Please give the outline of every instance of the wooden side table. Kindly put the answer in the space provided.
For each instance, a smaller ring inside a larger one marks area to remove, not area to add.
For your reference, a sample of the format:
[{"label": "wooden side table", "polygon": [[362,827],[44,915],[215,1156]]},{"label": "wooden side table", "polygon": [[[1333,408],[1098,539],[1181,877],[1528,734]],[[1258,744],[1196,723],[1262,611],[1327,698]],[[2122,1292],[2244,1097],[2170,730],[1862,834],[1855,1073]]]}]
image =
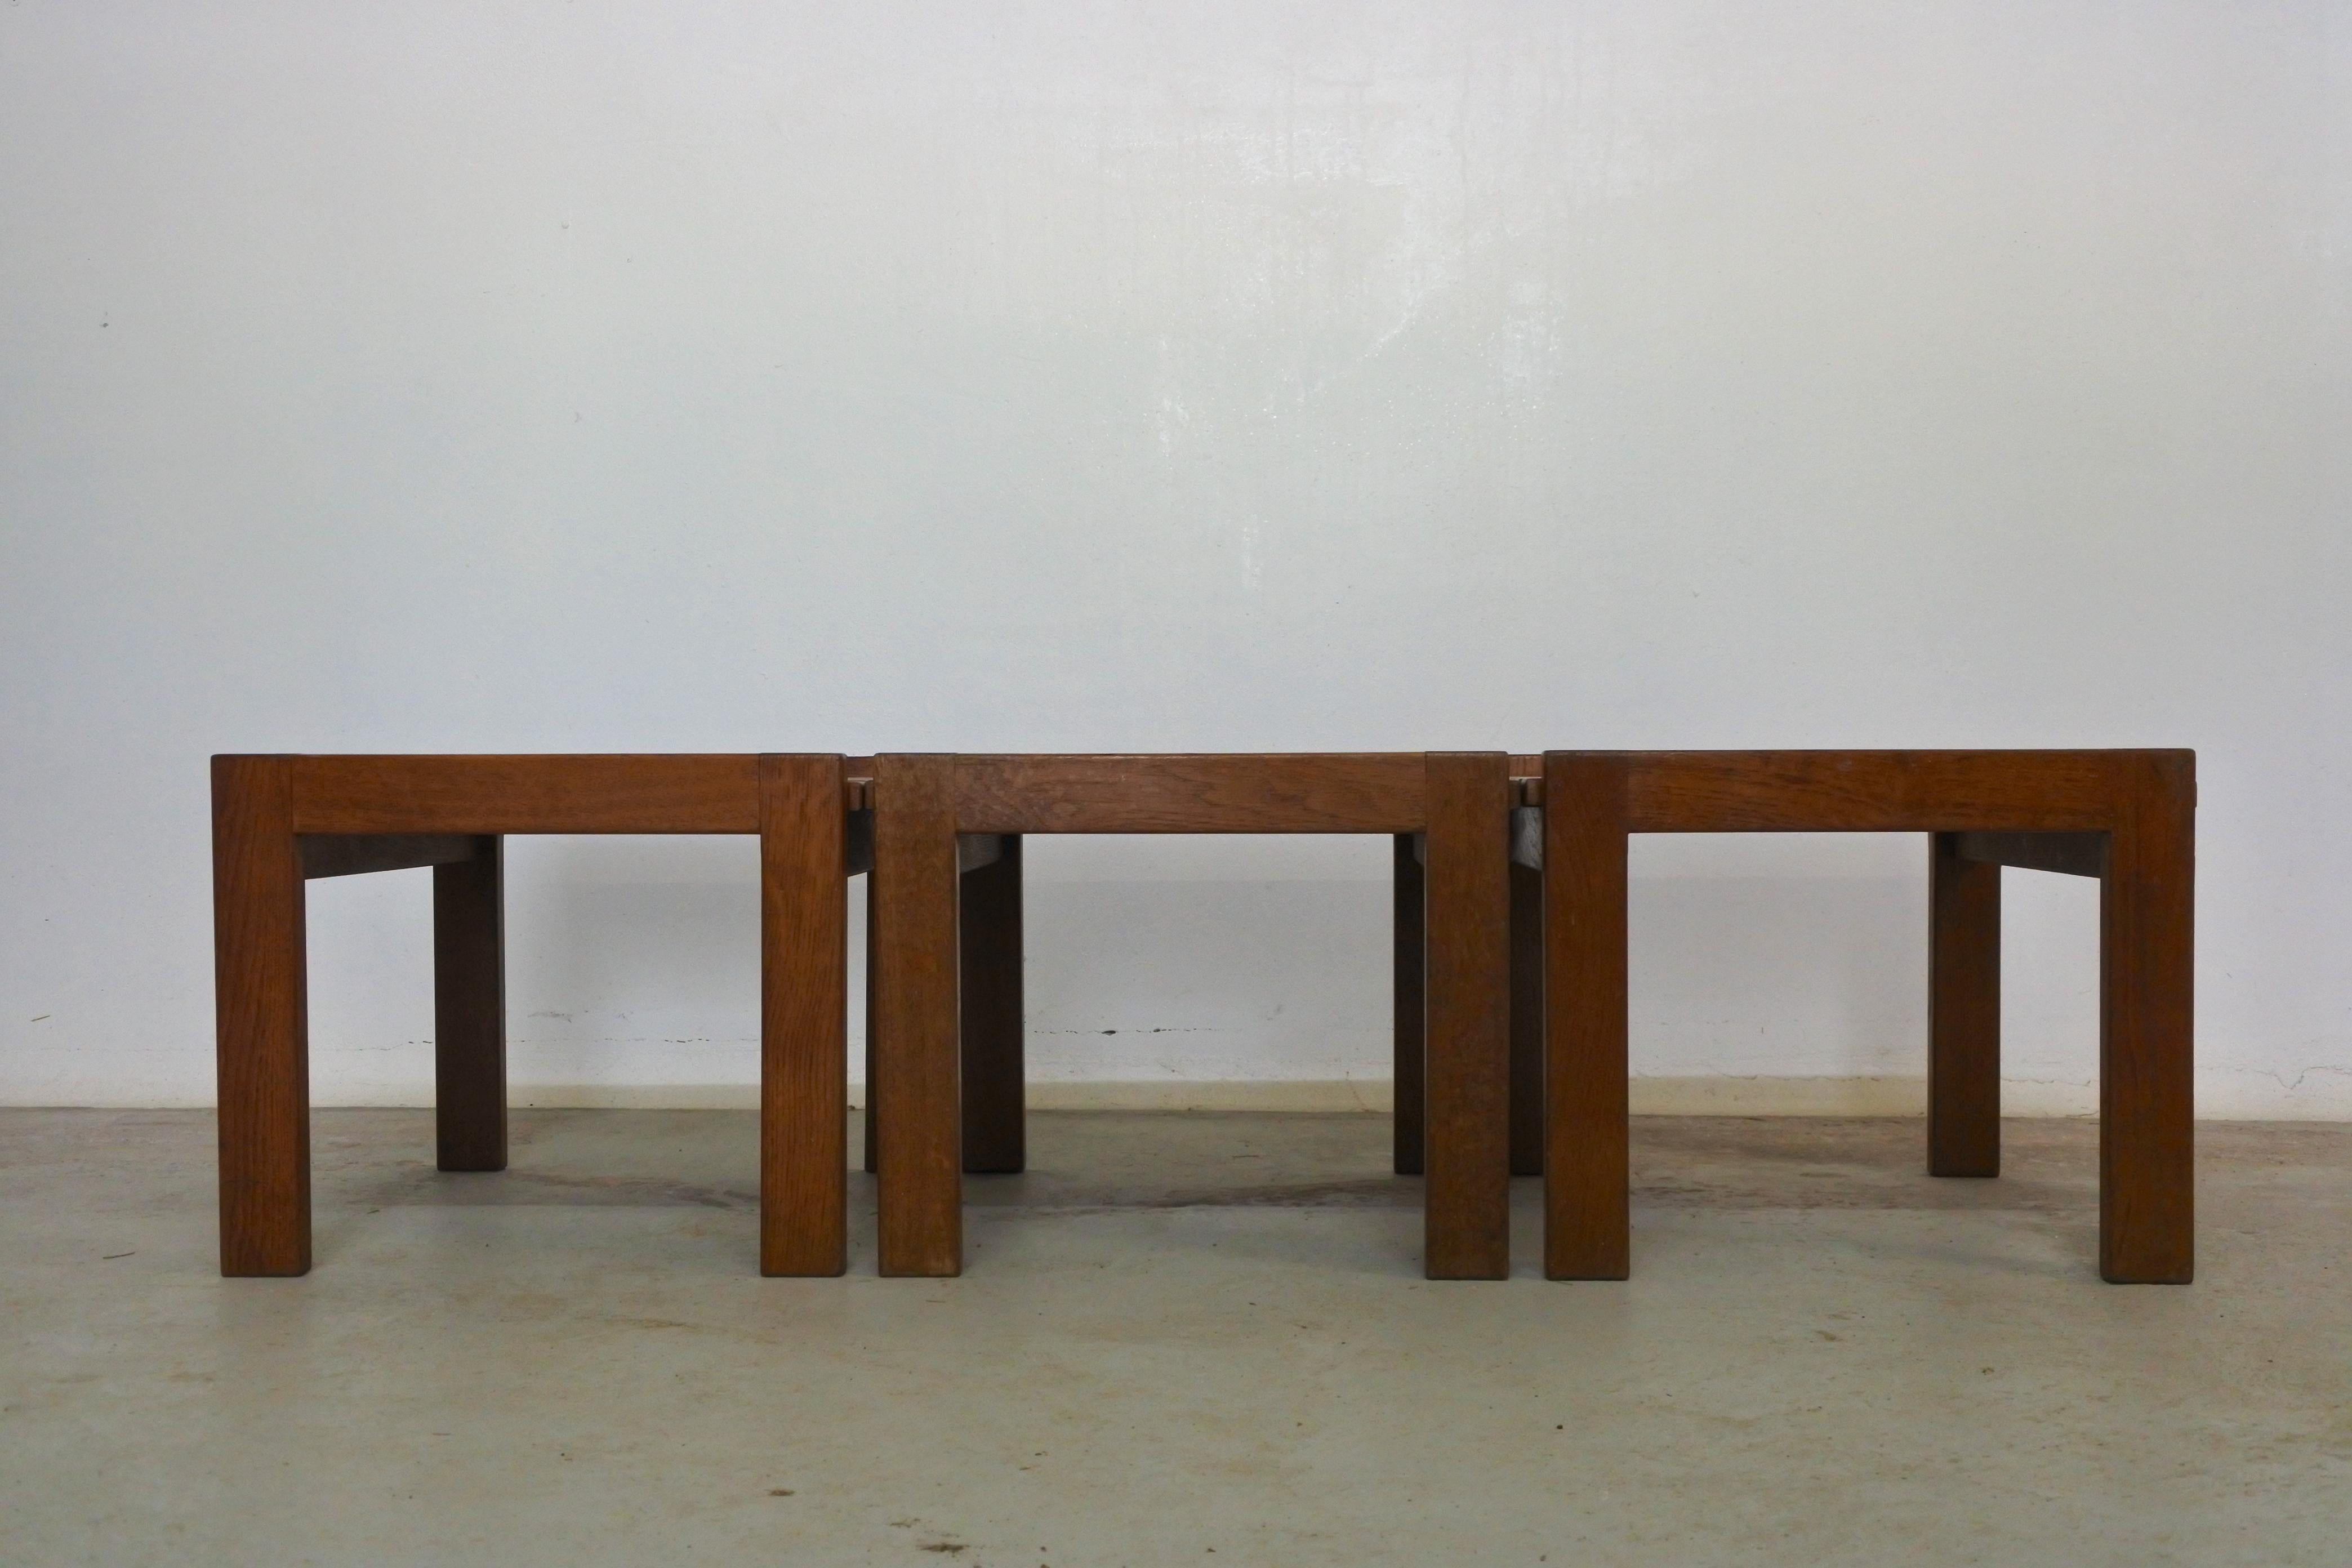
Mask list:
[{"label": "wooden side table", "polygon": [[1934,1175],[1996,1175],[1999,1157],[2000,867],[2008,866],[2096,877],[2101,880],[2101,1275],[2112,1282],[2187,1283],[2193,1274],[2192,1134],[2194,752],[2183,750],[2004,752],[1548,752],[1539,785],[1545,962],[1546,1272],[1552,1279],[1624,1279],[1629,1269],[1627,1102],[1627,845],[1633,832],[1917,831],[1932,835],[1928,1167]]},{"label": "wooden side table", "polygon": [[1019,1167],[1020,1086],[1018,972],[1019,838],[1034,833],[1367,833],[1423,841],[1412,873],[1423,914],[1425,978],[1413,1008],[1422,1071],[1414,1121],[1426,1126],[1425,1271],[1431,1278],[1504,1278],[1508,1266],[1508,758],[1501,752],[1220,755],[881,755],[875,758],[874,1004],[870,1092],[878,1115],[879,1262],[883,1274],[950,1276],[961,1269],[961,1171]]},{"label": "wooden side table", "polygon": [[453,756],[220,755],[212,759],[222,1273],[233,1276],[300,1276],[311,1267],[304,908],[305,879],[425,866],[434,867],[437,1160],[443,1171],[497,1171],[507,1165],[501,836],[511,834],[758,834],[761,847],[761,1272],[772,1275],[837,1275],[845,1265],[845,878],[867,867],[872,828],[861,760],[833,754]]}]

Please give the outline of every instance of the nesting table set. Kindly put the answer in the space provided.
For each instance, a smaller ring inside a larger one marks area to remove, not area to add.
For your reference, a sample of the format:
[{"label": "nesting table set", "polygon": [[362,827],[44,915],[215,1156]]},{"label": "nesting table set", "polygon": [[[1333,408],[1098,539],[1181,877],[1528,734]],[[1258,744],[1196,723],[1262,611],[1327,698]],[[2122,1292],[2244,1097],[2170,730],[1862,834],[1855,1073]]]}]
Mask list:
[{"label": "nesting table set", "polygon": [[1379,834],[1395,841],[1395,1169],[1424,1177],[1424,1270],[1431,1279],[1499,1279],[1509,1273],[1509,1178],[1542,1175],[1547,1277],[1606,1280],[1628,1275],[1627,857],[1633,833],[1907,831],[1931,838],[1927,1171],[1942,1177],[1998,1174],[2000,867],[2095,876],[2101,882],[2100,1272],[2112,1282],[2186,1282],[2190,1277],[2194,756],[2185,750],[1341,753],[1338,754],[228,755],[212,759],[222,1268],[228,1276],[299,1276],[311,1266],[304,918],[306,879],[433,867],[438,1166],[491,1172],[507,1164],[501,839],[509,834],[756,834],[760,839],[761,932],[761,1269],[768,1275],[838,1275],[846,1268],[846,879],[870,873],[866,1159],[877,1176],[879,1268],[885,1275],[944,1276],[961,1271],[962,1174],[1023,1169],[1022,839],[1049,833]]}]

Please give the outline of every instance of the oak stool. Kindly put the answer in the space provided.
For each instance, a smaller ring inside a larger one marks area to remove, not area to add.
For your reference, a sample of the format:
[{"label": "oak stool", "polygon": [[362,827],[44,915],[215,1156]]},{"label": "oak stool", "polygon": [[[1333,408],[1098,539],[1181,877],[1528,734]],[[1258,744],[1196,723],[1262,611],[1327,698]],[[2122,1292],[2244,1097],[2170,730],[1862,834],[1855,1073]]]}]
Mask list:
[{"label": "oak stool", "polygon": [[961,1173],[1020,1169],[1020,837],[1045,833],[1381,833],[1399,837],[1400,909],[1409,885],[1423,914],[1412,938],[1427,973],[1413,994],[1414,1126],[1425,1128],[1425,1273],[1432,1279],[1504,1278],[1508,1267],[1508,757],[1496,753],[879,755],[875,759],[870,1111],[877,1120],[879,1269],[886,1275],[950,1276],[961,1270]]},{"label": "oak stool", "polygon": [[871,830],[863,760],[830,754],[363,756],[360,755],[219,755],[212,759],[222,1273],[232,1276],[300,1276],[312,1266],[303,882],[308,879],[428,866],[434,868],[437,1166],[444,1171],[499,1171],[507,1164],[501,837],[511,834],[757,834],[761,840],[761,1268],[768,1275],[839,1275],[845,1266],[845,879],[869,864]]},{"label": "oak stool", "polygon": [[2095,877],[2101,880],[2100,1271],[2109,1282],[2186,1283],[2192,1277],[2192,1014],[2195,753],[2185,750],[2066,751],[1548,752],[1532,801],[1543,808],[1540,841],[1521,849],[1541,862],[1545,1007],[1546,1274],[1552,1279],[1625,1279],[1630,1261],[1627,1086],[1627,850],[1631,833],[1917,831],[1931,835],[1927,1170],[1937,1176],[1993,1176],[1999,1170],[2000,868],[2007,866]]}]

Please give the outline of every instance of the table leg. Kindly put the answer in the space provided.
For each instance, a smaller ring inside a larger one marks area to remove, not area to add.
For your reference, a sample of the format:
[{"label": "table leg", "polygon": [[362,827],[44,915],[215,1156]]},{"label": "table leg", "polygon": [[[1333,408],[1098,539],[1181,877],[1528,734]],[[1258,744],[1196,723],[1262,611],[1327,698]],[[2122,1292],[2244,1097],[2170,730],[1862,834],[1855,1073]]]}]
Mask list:
[{"label": "table leg", "polygon": [[1025,1169],[1024,1043],[1022,839],[1017,834],[1001,837],[999,859],[962,874],[960,886],[961,1110],[963,1170],[973,1173],[1015,1173]]},{"label": "table leg", "polygon": [[1507,867],[1510,798],[1507,753],[1431,753],[1427,759],[1425,1149],[1425,1273],[1431,1279],[1502,1279],[1509,1273],[1509,894]]},{"label": "table leg", "polygon": [[866,935],[865,1059],[866,1106],[864,1114],[863,1168],[869,1174],[878,1172],[881,1127],[877,1047],[879,1016],[877,960],[879,949],[877,921],[879,904],[875,893],[876,880],[871,871],[867,873],[866,931]]},{"label": "table leg", "polygon": [[1423,925],[1424,879],[1419,834],[1397,834],[1393,840],[1393,1170],[1400,1174],[1422,1175],[1424,1166],[1424,1025],[1425,955]]},{"label": "table leg", "polygon": [[1545,764],[1544,925],[1546,946],[1546,1275],[1552,1279],[1624,1279],[1630,1268],[1627,936],[1627,778],[1622,759],[1575,753],[1549,753]]},{"label": "table leg", "polygon": [[846,919],[844,765],[839,755],[770,755],[761,758],[761,1268],[770,1276],[832,1276],[845,1269]]},{"label": "table leg", "polygon": [[1515,1176],[1541,1175],[1543,1168],[1543,995],[1542,874],[1540,868],[1514,863],[1509,866],[1510,900],[1510,1172]]},{"label": "table leg", "polygon": [[212,763],[221,1270],[226,1276],[299,1276],[312,1266],[303,873],[293,831],[291,759],[281,756],[215,756]]},{"label": "table leg", "polygon": [[953,763],[950,756],[892,754],[876,758],[875,897],[877,902],[877,983],[880,1005],[875,1085],[889,1118],[877,1172],[880,1273],[897,1276],[953,1276],[961,1268],[958,889]]},{"label": "table leg", "polygon": [[2187,1283],[2193,1276],[2193,1048],[2194,767],[2189,752],[2139,752],[2117,763],[2124,773],[2123,810],[2110,837],[2107,868],[2102,884],[2101,1189],[2101,1273],[2118,1283]]},{"label": "table leg", "polygon": [[497,1172],[509,1163],[503,937],[503,839],[491,836],[476,838],[472,858],[433,867],[437,1166],[445,1172]]},{"label": "table leg", "polygon": [[1933,1176],[1997,1177],[2000,1166],[2000,866],[1960,858],[1958,834],[1930,835],[1930,972],[1927,1168]]}]

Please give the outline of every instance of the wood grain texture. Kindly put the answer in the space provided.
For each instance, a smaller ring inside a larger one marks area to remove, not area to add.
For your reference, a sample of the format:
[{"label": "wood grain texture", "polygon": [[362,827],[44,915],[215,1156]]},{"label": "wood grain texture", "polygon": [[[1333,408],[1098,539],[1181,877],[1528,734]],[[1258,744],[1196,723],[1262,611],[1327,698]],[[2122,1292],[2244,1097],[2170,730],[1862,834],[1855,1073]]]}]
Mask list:
[{"label": "wood grain texture", "polygon": [[451,864],[469,858],[484,840],[480,837],[463,835],[302,835],[297,840],[305,879],[315,879]]},{"label": "wood grain texture", "polygon": [[751,754],[612,755],[364,755],[302,756],[292,759],[295,830],[319,834],[754,833],[760,831],[760,765]]},{"label": "wood grain texture", "polygon": [[1622,1279],[1630,1270],[1627,900],[1629,763],[1624,757],[1601,753],[1549,753],[1546,759],[1545,932],[1547,999],[1546,1062],[1545,1272],[1549,1279]]},{"label": "wood grain texture", "polygon": [[863,1118],[863,1168],[869,1176],[878,1172],[882,1125],[880,1100],[881,1083],[877,1068],[877,1044],[880,1015],[878,984],[878,900],[875,896],[868,841],[869,860],[866,906],[866,945],[865,1107]]},{"label": "wood grain texture", "polygon": [[503,905],[503,847],[500,839],[488,837],[468,840],[468,853],[457,860],[435,865],[433,880],[436,1163],[444,1172],[493,1172],[506,1170],[509,1161]]},{"label": "wood grain texture", "polygon": [[2101,1273],[2116,1283],[2187,1283],[2193,1278],[2193,1011],[2195,782],[2193,753],[2183,752],[2133,753],[2121,776],[2125,807],[2111,839],[2102,891],[2101,1062]]},{"label": "wood grain texture", "polygon": [[215,926],[221,1272],[228,1276],[299,1276],[311,1266],[311,1235],[303,868],[293,831],[291,759],[282,756],[224,755],[211,762]]},{"label": "wood grain texture", "polygon": [[771,754],[759,758],[761,934],[761,1268],[769,1276],[829,1276],[843,1273],[846,1261],[846,958],[845,824],[843,759],[835,754]]},{"label": "wood grain texture", "polygon": [[1932,1176],[1991,1177],[1999,1175],[2000,1087],[2000,867],[1962,855],[1961,835],[1937,834],[1930,837],[1929,1026],[1927,1105],[1927,1171]]},{"label": "wood grain texture", "polygon": [[959,757],[954,765],[956,820],[964,832],[1027,833],[1396,833],[1418,829],[1425,815],[1423,763],[1415,752],[1245,755],[1011,755]]},{"label": "wood grain texture", "polygon": [[1521,864],[1515,858],[1508,869],[1510,898],[1510,988],[1509,1009],[1510,1058],[1510,1172],[1515,1176],[1540,1175],[1543,1169],[1543,886],[1540,868]]},{"label": "wood grain texture", "polygon": [[2112,780],[2120,752],[1951,751],[1816,752],[1648,752],[1620,753],[1628,773],[1628,826],[1634,832],[1779,831],[1939,831],[2043,829],[2093,830],[2109,827],[2116,809]]},{"label": "wood grain texture", "polygon": [[1507,754],[1433,752],[1426,756],[1427,803],[1425,889],[1426,1012],[1424,1060],[1425,1274],[1432,1279],[1507,1279],[1509,1266],[1509,890],[1507,876],[1509,789]]},{"label": "wood grain texture", "polygon": [[876,1081],[885,1121],[877,1173],[879,1272],[888,1276],[953,1276],[961,1267],[958,888],[956,863],[956,758],[937,754],[886,754],[876,757],[876,861],[873,893],[878,901],[877,952],[879,1026],[876,1045]]},{"label": "wood grain texture", "polygon": [[[1991,1174],[1998,1169],[1999,868],[2004,864],[2102,877],[2101,1273],[2116,1282],[2186,1282],[2193,1273],[2193,1061],[2194,754],[2183,750],[2062,752],[1553,753],[1547,757],[1548,1102],[1547,1271],[1556,1277],[1618,1277],[1628,1251],[1622,1220],[1624,835],[1629,831],[1927,831],[1933,834],[1930,1169],[1940,1174]],[[1572,1157],[1588,1166],[1568,1180],[1560,1162]]]},{"label": "wood grain texture", "polygon": [[1424,898],[1423,849],[1416,834],[1399,834],[1393,838],[1392,929],[1393,1004],[1393,1169],[1398,1174],[1421,1175],[1424,1169],[1425,954],[1423,934]]},{"label": "wood grain texture", "polygon": [[2109,836],[2102,832],[1978,832],[1953,834],[1954,852],[1961,860],[2098,879],[2105,874]]},{"label": "wood grain texture", "polygon": [[1025,1170],[1025,1096],[1022,839],[1007,835],[983,840],[994,848],[991,859],[960,875],[961,1110],[962,1169],[969,1173],[1015,1173]]}]

